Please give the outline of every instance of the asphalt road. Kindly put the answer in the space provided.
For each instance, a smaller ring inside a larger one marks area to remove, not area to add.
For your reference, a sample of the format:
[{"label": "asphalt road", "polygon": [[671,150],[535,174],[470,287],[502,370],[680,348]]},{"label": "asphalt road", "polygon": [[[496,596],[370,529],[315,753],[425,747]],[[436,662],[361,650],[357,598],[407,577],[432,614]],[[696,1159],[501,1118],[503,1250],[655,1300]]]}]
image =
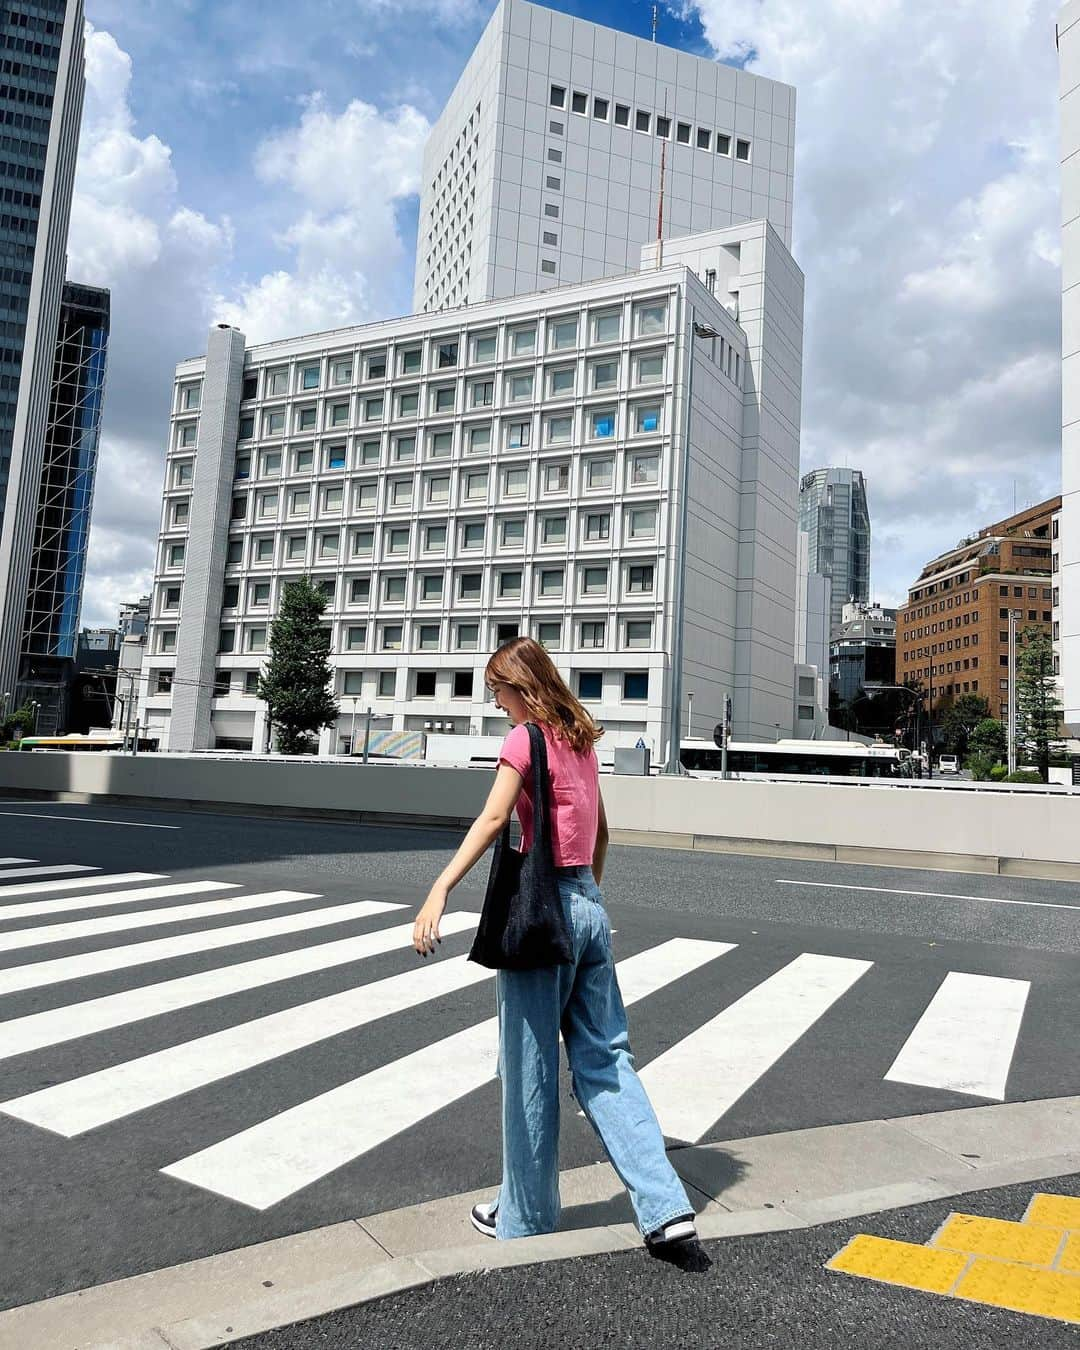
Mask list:
[{"label": "asphalt road", "polygon": [[[19,883],[0,874],[0,1245],[0,1306],[9,1306],[259,1241],[491,1184],[499,1175],[497,1085],[490,1081],[331,1168],[262,1207],[161,1171],[240,1133],[416,1053],[492,1016],[491,983],[473,983],[359,1027],[320,1037],[235,1072],[199,1069],[205,1080],[118,1115],[110,1092],[100,1123],[70,1137],[18,1114],[14,1100],[286,1010],[417,969],[417,958],[404,946],[209,998],[84,1032],[83,1012],[107,998],[309,950],[405,924],[457,843],[453,834],[315,822],[0,801],[0,853],[46,865],[161,874],[166,883],[227,882],[238,886],[215,912],[136,927],[129,915],[216,900],[208,894],[65,909],[94,888],[25,896],[33,904],[58,902],[47,914],[2,916],[5,888]],[[1080,894],[1063,883],[635,848],[614,848],[604,881],[620,961],[677,938],[703,939],[733,948],[655,991],[629,1012],[638,1066],[646,1066],[746,995],[767,999],[777,973],[806,954],[867,967],[744,1093],[718,1111],[699,1138],[710,1140],[979,1104],[990,1098],[883,1078],[950,971],[1023,982],[1029,987],[1003,1095],[1011,1101],[1078,1093]],[[563,1121],[562,1167],[599,1161],[599,1144],[568,1102]],[[133,965],[101,954],[192,934],[189,951]],[[360,901],[386,901],[403,908],[309,927],[306,915]],[[280,920],[289,927],[224,946],[218,929]],[[454,895],[451,908],[479,910],[484,864]],[[284,888],[306,896],[230,914],[228,905]],[[41,1035],[29,1050],[18,1037],[47,1024],[51,1009],[69,1028],[62,1038]],[[52,942],[45,926],[100,919],[105,926]],[[471,935],[460,931],[440,947],[440,963],[466,953]],[[104,968],[65,967],[44,981],[48,963],[82,956]]]},{"label": "asphalt road", "polygon": [[1077,1346],[1076,1326],[829,1272],[823,1267],[857,1232],[924,1244],[951,1211],[1019,1221],[1034,1189],[1080,1195],[1080,1175],[1040,1186],[1014,1186],[802,1230],[703,1243],[694,1257],[675,1264],[654,1259],[642,1250],[461,1276],[235,1343],[234,1350],[332,1350],[377,1347],[381,1350],[530,1350],[557,1345],[562,1350],[640,1350],[644,1347],[684,1347],[688,1350],[933,1350],[1064,1350]]}]

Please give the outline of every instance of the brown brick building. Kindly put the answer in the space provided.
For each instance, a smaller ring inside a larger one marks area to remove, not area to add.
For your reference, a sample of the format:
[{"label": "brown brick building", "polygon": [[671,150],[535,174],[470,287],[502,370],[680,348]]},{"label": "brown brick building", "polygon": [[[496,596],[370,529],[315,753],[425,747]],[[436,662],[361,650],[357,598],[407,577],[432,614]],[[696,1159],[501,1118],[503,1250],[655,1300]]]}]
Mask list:
[{"label": "brown brick building", "polygon": [[991,716],[1004,717],[1008,706],[1008,610],[1018,609],[1020,630],[1032,623],[1050,630],[1052,602],[1051,561],[1051,516],[1060,509],[1060,496],[992,524],[926,565],[897,616],[896,676],[898,684],[914,678],[933,694],[932,709],[964,693],[977,693],[989,701]]}]

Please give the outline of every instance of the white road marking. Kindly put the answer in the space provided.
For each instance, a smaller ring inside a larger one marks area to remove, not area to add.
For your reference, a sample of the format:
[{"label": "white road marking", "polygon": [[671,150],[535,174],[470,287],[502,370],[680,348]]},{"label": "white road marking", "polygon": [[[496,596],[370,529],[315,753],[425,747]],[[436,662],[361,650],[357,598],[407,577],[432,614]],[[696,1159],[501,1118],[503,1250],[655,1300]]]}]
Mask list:
[{"label": "white road marking", "polygon": [[78,940],[116,932],[124,932],[188,921],[221,917],[250,910],[284,905],[311,898],[309,894],[284,890],[247,896],[236,896],[182,905],[168,906],[141,911],[127,912],[15,930],[0,932],[0,953],[45,945]]},{"label": "white road marking", "polygon": [[655,1109],[666,1136],[694,1143],[759,1080],[871,966],[873,962],[803,953],[641,1069],[640,1076]]},{"label": "white road marking", "polygon": [[183,828],[178,825],[167,825],[124,821],[42,813],[0,811],[0,816],[8,816],[26,818],[32,818],[75,823],[89,823],[137,828],[147,828],[165,830],[177,830]]},{"label": "white road marking", "polygon": [[949,972],[885,1076],[885,1080],[958,1092],[1003,1101],[1016,1042],[1020,1030],[1030,986],[1028,981],[955,972]]},{"label": "white road marking", "polygon": [[[23,878],[49,876],[54,876],[58,874],[73,873],[100,872],[100,868],[93,866],[68,864],[70,865],[46,865],[27,867],[14,867],[0,872],[0,883],[6,883],[9,878]],[[0,894],[5,888],[0,884]]]},{"label": "white road marking", "polygon": [[[385,902],[363,901],[234,925],[137,943],[0,970],[0,995],[187,955],[204,952],[369,917],[403,907]],[[319,899],[318,895],[289,891],[293,899]],[[271,897],[282,893],[268,892]]]},{"label": "white road marking", "polygon": [[[199,972],[0,1022],[0,1060],[234,994],[411,946],[413,920],[406,924]],[[444,937],[476,927],[478,913],[455,911],[444,915],[439,927]]]},{"label": "white road marking", "polygon": [[69,1138],[313,1044],[492,978],[495,973],[461,958],[423,964],[416,969],[282,1010],[0,1104],[2,1112]]},{"label": "white road marking", "polygon": [[[498,1041],[497,1018],[491,1018],[352,1080],[162,1169],[165,1174],[263,1211],[494,1079]],[[675,938],[618,964],[617,969],[624,1003],[631,1004],[730,950],[730,944]]]},{"label": "white road marking", "polygon": [[1080,913],[1080,904],[1073,905],[1008,898],[980,896],[952,893],[941,893],[893,888],[862,886],[829,882],[805,881],[790,879],[776,879],[776,884],[847,890],[894,895],[974,901],[986,903],[1062,909]]},{"label": "white road marking", "polygon": [[24,858],[9,857],[7,858],[0,858],[0,866],[4,866],[33,863],[38,860],[33,859]]},{"label": "white road marking", "polygon": [[[88,896],[68,897],[39,901],[22,901],[17,904],[0,907],[0,921],[28,917],[40,917],[52,914],[65,914],[90,909],[126,905],[146,900],[239,889],[239,884],[208,881],[197,881],[142,887],[120,891],[99,893]],[[0,899],[4,894],[0,888]]]},{"label": "white road marking", "polygon": [[74,890],[85,890],[93,887],[106,886],[117,886],[137,882],[165,880],[165,875],[140,872],[130,872],[77,878],[69,880],[31,883],[12,886],[0,886],[0,895],[5,899],[12,896],[27,896],[45,894],[52,894]]}]

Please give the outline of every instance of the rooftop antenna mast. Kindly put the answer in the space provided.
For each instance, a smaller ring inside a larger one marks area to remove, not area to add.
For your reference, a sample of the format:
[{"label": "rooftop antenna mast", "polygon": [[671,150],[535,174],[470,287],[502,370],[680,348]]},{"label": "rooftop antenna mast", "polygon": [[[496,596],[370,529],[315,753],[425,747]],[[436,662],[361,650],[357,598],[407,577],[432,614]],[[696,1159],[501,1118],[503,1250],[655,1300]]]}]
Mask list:
[{"label": "rooftop antenna mast", "polygon": [[659,4],[652,4],[652,42],[655,43],[657,38],[657,34],[659,7]]}]

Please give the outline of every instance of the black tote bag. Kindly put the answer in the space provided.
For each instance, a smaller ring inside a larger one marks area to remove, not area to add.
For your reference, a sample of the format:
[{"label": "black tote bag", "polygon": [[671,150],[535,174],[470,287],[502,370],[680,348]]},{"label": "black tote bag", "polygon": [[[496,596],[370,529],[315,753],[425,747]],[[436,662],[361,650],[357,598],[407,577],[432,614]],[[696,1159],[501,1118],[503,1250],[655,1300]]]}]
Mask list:
[{"label": "black tote bag", "polygon": [[509,821],[496,843],[482,913],[469,959],[490,969],[527,970],[571,963],[574,959],[572,939],[559,894],[552,847],[546,743],[541,729],[533,723],[526,723],[531,747],[533,818],[533,840],[529,853],[521,854],[511,847]]}]

